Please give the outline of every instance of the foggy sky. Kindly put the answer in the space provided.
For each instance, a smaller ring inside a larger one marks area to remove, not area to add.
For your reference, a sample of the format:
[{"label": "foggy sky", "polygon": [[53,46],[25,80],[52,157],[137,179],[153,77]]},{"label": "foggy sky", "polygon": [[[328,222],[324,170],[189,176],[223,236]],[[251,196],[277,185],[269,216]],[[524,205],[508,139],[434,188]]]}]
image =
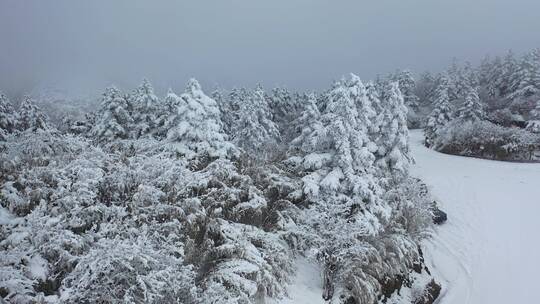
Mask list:
[{"label": "foggy sky", "polygon": [[0,0],[0,89],[15,94],[45,82],[71,89],[97,89],[113,83],[127,89],[137,85],[146,76],[161,90],[171,87],[181,92],[188,77],[196,77],[209,90],[216,84],[226,87],[237,86],[252,86],[260,82],[266,87],[278,85],[301,89],[319,89],[328,87],[333,80],[352,72],[364,79],[370,79],[398,68],[408,68],[416,72],[427,70],[438,71],[447,66],[452,57],[477,63],[485,54],[502,55],[510,48],[519,53],[540,46],[540,0],[373,0],[369,1],[321,0],[307,0],[135,1],[94,0],[90,1],[60,0]]}]

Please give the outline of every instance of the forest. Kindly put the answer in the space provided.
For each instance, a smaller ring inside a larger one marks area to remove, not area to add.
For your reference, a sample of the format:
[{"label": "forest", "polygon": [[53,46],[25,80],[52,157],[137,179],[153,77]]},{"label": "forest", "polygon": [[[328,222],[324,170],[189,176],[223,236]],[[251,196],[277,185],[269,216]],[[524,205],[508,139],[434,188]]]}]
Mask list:
[{"label": "forest", "polygon": [[443,72],[418,74],[405,70],[364,82],[354,73],[337,81],[321,92],[290,91],[283,87],[266,90],[262,87],[204,90],[196,79],[189,80],[184,89],[172,89],[159,97],[148,79],[129,92],[110,85],[100,96],[98,108],[83,111],[88,102],[70,100],[71,106],[29,95],[13,102],[3,93],[0,97],[0,297],[10,303],[258,303],[287,297],[288,287],[295,273],[295,259],[303,255],[322,267],[323,299],[332,303],[362,304],[389,303],[404,290],[410,290],[415,304],[434,303],[442,287],[425,263],[422,242],[434,233],[434,218],[440,211],[428,187],[408,170],[414,162],[409,146],[409,129],[424,128],[424,145],[444,153],[493,159],[532,162],[540,160],[540,48],[524,54],[484,59],[478,67],[456,61]]}]

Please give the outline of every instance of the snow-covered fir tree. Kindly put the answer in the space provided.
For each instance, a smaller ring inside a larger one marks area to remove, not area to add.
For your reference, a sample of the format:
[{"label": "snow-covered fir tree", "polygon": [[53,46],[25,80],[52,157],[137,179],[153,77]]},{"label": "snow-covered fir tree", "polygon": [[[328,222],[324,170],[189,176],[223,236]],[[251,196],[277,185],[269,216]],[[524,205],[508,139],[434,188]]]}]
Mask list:
[{"label": "snow-covered fir tree", "polygon": [[466,96],[463,104],[456,112],[455,117],[466,121],[474,121],[483,119],[485,116],[482,103],[480,101],[476,88],[470,87]]},{"label": "snow-covered fir tree", "polygon": [[404,70],[395,74],[392,78],[393,81],[397,81],[406,106],[408,110],[407,115],[408,123],[410,127],[419,127],[421,119],[419,113],[419,99],[416,95],[416,82],[410,70]]},{"label": "snow-covered fir tree", "polygon": [[227,95],[223,94],[219,100],[218,105],[220,109],[221,114],[225,132],[233,138],[233,130],[237,129],[235,127],[239,120],[240,105],[248,99],[248,91],[244,88],[233,88]]},{"label": "snow-covered fir tree", "polygon": [[173,103],[173,112],[165,124],[167,131],[167,141],[173,143],[174,149],[177,153],[189,159],[193,159],[201,157],[211,157],[209,158],[224,157],[234,150],[233,146],[228,140],[227,135],[223,132],[223,128],[217,103],[203,92],[200,85],[197,80],[191,79],[187,84],[185,91],[178,99],[169,93],[169,102]]},{"label": "snow-covered fir tree", "polygon": [[168,130],[167,124],[170,117],[174,116],[177,110],[178,106],[182,104],[182,99],[174,92],[172,88],[169,88],[161,104],[156,122],[155,129],[152,131],[156,138],[161,139],[166,138]]},{"label": "snow-covered fir tree", "polygon": [[132,112],[133,123],[132,132],[134,132],[134,137],[137,138],[150,133],[156,129],[157,125],[159,125],[160,112],[160,102],[158,98],[154,93],[153,87],[147,79],[143,79],[143,81],[139,87],[130,95],[130,101],[133,108]]},{"label": "snow-covered fir tree", "polygon": [[523,56],[519,63],[516,74],[514,72],[513,83],[511,84],[513,91],[511,98],[526,97],[531,96],[540,92],[540,47],[530,52]]},{"label": "snow-covered fir tree", "polygon": [[286,88],[274,88],[271,92],[268,97],[269,102],[268,103],[272,114],[273,120],[276,124],[284,141],[292,140],[292,136],[290,133],[290,122],[296,118],[299,114],[299,110],[301,99],[307,97],[299,94],[291,94]]},{"label": "snow-covered fir tree", "polygon": [[30,130],[34,131],[39,130],[45,130],[49,128],[47,118],[43,112],[38,108],[35,102],[29,95],[24,96],[23,100],[17,112],[17,128],[22,131],[26,130]]},{"label": "snow-covered fir tree", "polygon": [[0,92],[0,140],[4,140],[7,135],[15,130],[16,124],[16,118],[14,110],[8,98],[4,93]]},{"label": "snow-covered fir tree", "polygon": [[435,102],[434,100],[435,107],[427,119],[426,126],[424,130],[425,136],[425,145],[429,147],[433,145],[434,140],[437,136],[437,134],[452,118],[452,113],[449,102],[449,97],[448,90],[449,90],[447,78],[443,76],[439,82],[437,89]]},{"label": "snow-covered fir tree", "polygon": [[91,136],[102,142],[110,142],[117,139],[127,139],[130,135],[130,128],[133,124],[133,120],[128,110],[128,102],[125,95],[115,87],[108,87],[102,95],[101,100],[101,105],[97,115],[95,124],[91,131]]},{"label": "snow-covered fir tree", "polygon": [[408,147],[407,108],[405,105],[403,96],[399,88],[399,83],[393,82],[388,85],[382,95],[383,112],[381,124],[379,132],[379,144],[377,152],[379,158],[379,164],[383,164],[392,170],[406,172],[410,157]]},{"label": "snow-covered fir tree", "polygon": [[277,125],[272,119],[272,115],[264,90],[259,85],[255,90],[251,91],[245,96],[239,95],[245,99],[239,101],[237,116],[238,120],[232,122],[232,126],[231,130],[232,140],[236,145],[248,152],[250,156],[263,160],[268,159],[275,150],[277,145],[281,141],[281,136]]}]

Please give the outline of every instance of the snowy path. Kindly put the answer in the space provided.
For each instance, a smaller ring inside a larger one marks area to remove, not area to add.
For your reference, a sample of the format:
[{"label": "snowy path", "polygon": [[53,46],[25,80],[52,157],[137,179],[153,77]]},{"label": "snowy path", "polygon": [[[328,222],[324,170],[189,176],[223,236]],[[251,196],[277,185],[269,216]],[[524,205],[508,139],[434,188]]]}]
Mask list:
[{"label": "snowy path", "polygon": [[437,277],[443,284],[443,296],[438,304],[454,304],[540,303],[540,298],[537,286],[540,281],[540,164],[509,163],[446,155],[424,148],[421,142],[423,133],[411,130],[411,148],[417,164],[412,167],[412,174],[421,178],[427,183],[440,202],[442,209],[448,213],[449,218],[447,223],[437,228],[437,232],[433,239],[426,243],[426,259]]}]

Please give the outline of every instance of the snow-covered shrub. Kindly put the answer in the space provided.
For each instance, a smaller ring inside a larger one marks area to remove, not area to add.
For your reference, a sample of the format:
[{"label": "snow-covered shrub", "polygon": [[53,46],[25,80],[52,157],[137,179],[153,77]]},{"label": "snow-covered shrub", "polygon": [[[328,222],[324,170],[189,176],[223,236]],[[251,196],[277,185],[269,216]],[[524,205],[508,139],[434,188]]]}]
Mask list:
[{"label": "snow-covered shrub", "polygon": [[536,104],[535,108],[531,111],[529,120],[527,123],[527,130],[534,133],[540,133],[540,98],[536,103]]},{"label": "snow-covered shrub", "polygon": [[144,236],[144,231],[135,239],[113,239],[103,238],[96,242],[91,250],[79,259],[75,267],[64,280],[60,298],[63,303],[161,303],[195,303],[200,295],[196,294],[195,279],[195,274],[191,266],[184,264],[181,251],[173,255],[163,248],[163,240],[153,240],[149,237]]},{"label": "snow-covered shrub", "polygon": [[446,126],[435,141],[433,147],[437,150],[445,153],[503,160],[531,160],[534,152],[540,148],[540,136],[518,128],[508,128],[496,125],[487,121],[471,121],[455,120]]}]

